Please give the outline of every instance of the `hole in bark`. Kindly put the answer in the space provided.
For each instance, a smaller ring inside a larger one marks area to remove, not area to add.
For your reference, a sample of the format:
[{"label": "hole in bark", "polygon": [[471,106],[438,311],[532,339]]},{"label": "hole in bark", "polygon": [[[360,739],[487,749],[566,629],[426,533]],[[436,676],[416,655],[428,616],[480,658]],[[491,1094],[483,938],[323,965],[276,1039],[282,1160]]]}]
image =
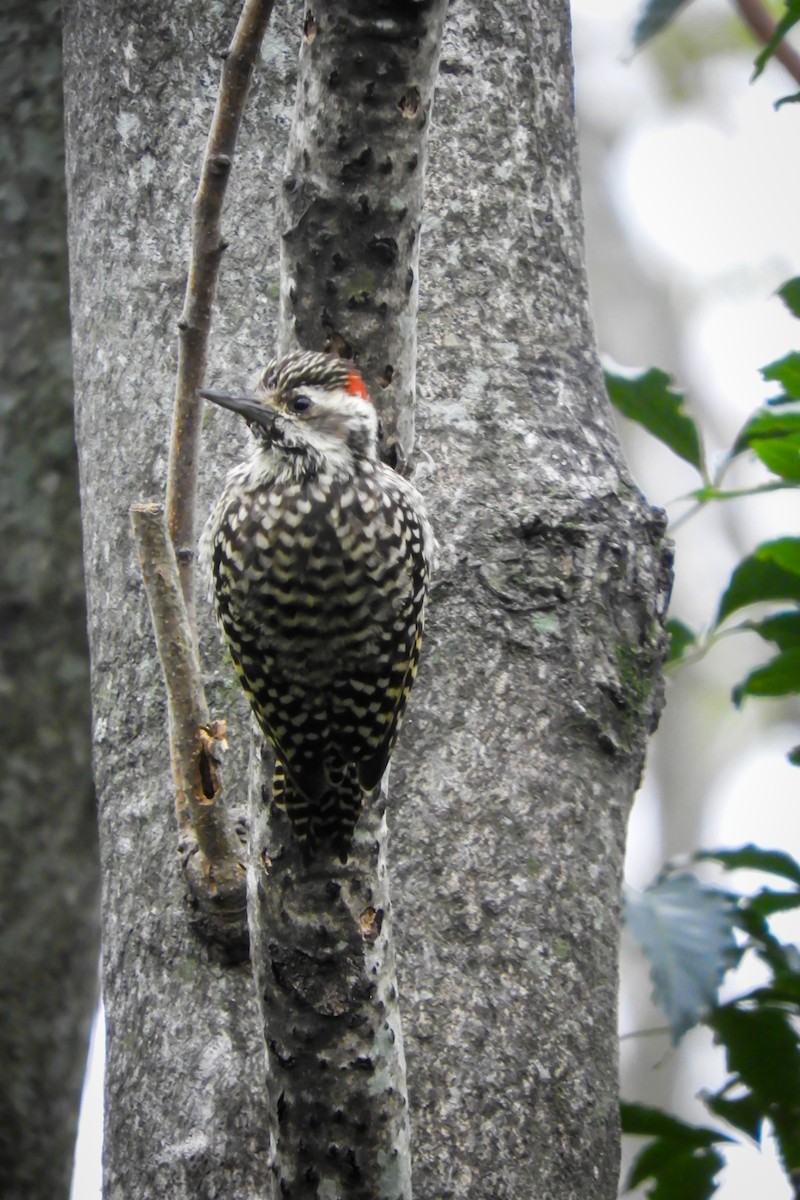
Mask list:
[{"label": "hole in bark", "polygon": [[326,884],[325,889],[327,896],[332,899],[338,897],[341,891],[341,884],[337,881],[329,879]]},{"label": "hole in bark", "polygon": [[391,265],[396,261],[398,254],[398,245],[394,238],[383,236],[375,236],[368,243],[367,248],[370,254],[380,262],[386,265]]},{"label": "hole in bark", "polygon": [[412,290],[414,282],[414,274],[413,269],[409,268],[406,275],[406,282],[405,280],[406,292],[408,293]]},{"label": "hole in bark", "polygon": [[283,183],[284,192],[291,194],[296,189],[297,183],[296,178],[290,175],[284,178]]},{"label": "hole in bark", "polygon": [[303,26],[303,36],[306,43],[310,44],[316,37],[318,30],[318,25],[312,12],[308,9],[305,14]]},{"label": "hole in bark", "polygon": [[387,446],[382,456],[385,463],[391,468],[395,470],[398,468],[399,459],[397,443],[394,442],[388,446]]},{"label": "hole in bark", "polygon": [[390,174],[393,168],[393,163],[391,157],[387,156],[383,162],[379,164],[378,169],[381,174],[386,175]]},{"label": "hole in bark", "polygon": [[379,379],[379,385],[383,388],[388,387],[392,382],[394,374],[394,369],[391,364],[387,364],[384,369]]},{"label": "hole in bark", "polygon": [[421,95],[418,87],[412,86],[402,95],[398,103],[398,107],[401,113],[405,118],[410,119],[414,117],[419,110],[421,99]]},{"label": "hole in bark", "polygon": [[[412,172],[416,170],[418,163],[418,156],[415,152],[407,161],[406,167],[409,172]],[[306,168],[308,165],[306,162]]]},{"label": "hole in bark", "polygon": [[351,160],[343,165],[340,172],[340,177],[343,182],[352,182],[363,176],[368,169],[373,157],[372,151],[370,147],[366,147],[361,153]]},{"label": "hole in bark", "polygon": [[[350,359],[357,364],[358,360],[358,353],[354,345],[336,331],[330,328],[324,349],[327,352],[335,355],[340,358]],[[327,318],[327,314],[323,314],[322,326],[329,325],[329,318]]]},{"label": "hole in bark", "polygon": [[277,1113],[279,1124],[284,1121],[289,1108],[289,1105],[285,1098],[285,1095],[282,1091],[278,1098],[276,1106]]}]

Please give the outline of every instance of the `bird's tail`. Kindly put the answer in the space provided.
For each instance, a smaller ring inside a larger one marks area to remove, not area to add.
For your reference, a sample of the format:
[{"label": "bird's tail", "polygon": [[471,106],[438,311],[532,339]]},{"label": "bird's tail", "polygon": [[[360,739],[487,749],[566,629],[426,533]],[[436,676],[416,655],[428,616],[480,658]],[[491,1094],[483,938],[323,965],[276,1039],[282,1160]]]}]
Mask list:
[{"label": "bird's tail", "polygon": [[363,806],[365,793],[358,780],[354,763],[326,765],[327,788],[316,800],[309,800],[296,786],[288,775],[282,762],[276,758],[273,779],[273,802],[287,813],[295,835],[308,858],[312,857],[320,845],[328,845],[338,854],[342,863],[346,862],[355,827]]}]

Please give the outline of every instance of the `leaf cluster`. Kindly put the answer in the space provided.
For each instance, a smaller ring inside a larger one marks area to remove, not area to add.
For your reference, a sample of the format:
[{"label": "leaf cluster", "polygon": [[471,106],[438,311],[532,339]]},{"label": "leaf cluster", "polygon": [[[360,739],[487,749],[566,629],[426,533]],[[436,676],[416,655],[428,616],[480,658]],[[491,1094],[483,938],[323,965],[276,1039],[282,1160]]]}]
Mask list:
[{"label": "leaf cluster", "polygon": [[[761,375],[781,389],[748,418],[713,476],[708,471],[701,432],[685,405],[685,397],[675,389],[669,376],[655,367],[632,377],[606,371],[606,383],[611,401],[622,414],[640,424],[699,473],[701,484],[687,496],[693,505],[682,520],[710,504],[776,490],[800,488],[800,351],[793,351],[762,368]],[[732,699],[739,707],[748,696],[775,697],[800,694],[800,537],[789,536],[761,543],[733,570],[708,629],[700,634],[675,617],[666,623],[670,638],[668,665],[702,656],[724,635],[745,631],[753,632],[772,648],[772,657],[757,666],[733,688]],[[759,460],[772,478],[749,488],[725,489],[724,477],[733,462],[747,453]],[[800,318],[800,276],[785,283],[778,293],[789,311]],[[731,625],[730,618],[753,605],[773,605],[772,611]],[[790,752],[790,761],[800,764],[800,746]]]},{"label": "leaf cluster", "polygon": [[[632,32],[632,42],[634,49],[638,49],[664,30],[678,13],[689,5],[690,0],[644,0],[639,15]],[[755,60],[752,81],[757,80],[787,35],[800,21],[800,0],[784,0],[784,8],[777,20],[773,31]],[[774,103],[776,110],[786,103],[800,103],[800,91],[782,97]]]},{"label": "leaf cluster", "polygon": [[[800,864],[787,854],[748,845],[739,849],[706,851],[695,856],[695,861],[714,861],[728,873],[741,869],[756,870],[770,877],[770,883],[754,895],[702,885],[693,874],[668,866],[644,893],[625,895],[627,925],[650,962],[654,1000],[666,1015],[674,1043],[696,1024],[708,1028],[725,1053],[728,1076],[721,1089],[701,1096],[710,1116],[724,1123],[696,1127],[657,1109],[637,1104],[622,1103],[622,1131],[649,1139],[634,1161],[626,1181],[628,1190],[647,1181],[652,1200],[708,1200],[716,1188],[716,1179],[724,1161],[717,1147],[747,1139],[760,1145],[766,1122],[772,1127],[785,1171],[791,1177],[800,1170],[800,954],[795,946],[782,943],[771,927],[771,917],[800,907]],[[723,977],[748,954],[760,961],[768,980],[722,1004],[718,998]]]}]

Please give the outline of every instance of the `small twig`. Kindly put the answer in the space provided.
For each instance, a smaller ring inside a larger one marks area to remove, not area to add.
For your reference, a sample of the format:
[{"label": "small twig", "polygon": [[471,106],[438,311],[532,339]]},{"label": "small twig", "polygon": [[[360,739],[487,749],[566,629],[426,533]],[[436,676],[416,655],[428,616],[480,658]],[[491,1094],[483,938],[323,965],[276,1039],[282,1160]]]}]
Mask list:
[{"label": "small twig", "polygon": [[167,524],[179,563],[181,586],[192,625],[194,621],[195,504],[202,409],[196,390],[204,383],[211,314],[220,260],[225,247],[220,230],[220,214],[253,69],[275,0],[246,0],[224,63],[219,91],[203,161],[199,186],[192,207],[192,233],[190,262],[184,306],[179,322],[179,354],[166,500]]},{"label": "small twig", "polygon": [[167,690],[171,758],[176,792],[176,808],[185,872],[194,898],[207,914],[219,915],[224,922],[243,921],[246,901],[244,851],[223,803],[215,747],[226,739],[224,722],[211,722],[202,682],[193,633],[185,607],[175,553],[166,528],[163,505],[137,503],[130,508],[133,530]]},{"label": "small twig", "polygon": [[[758,40],[765,45],[769,42],[775,32],[777,24],[760,0],[736,0],[740,15]],[[786,69],[796,82],[800,83],[800,54],[784,39],[775,47],[774,56]]]}]

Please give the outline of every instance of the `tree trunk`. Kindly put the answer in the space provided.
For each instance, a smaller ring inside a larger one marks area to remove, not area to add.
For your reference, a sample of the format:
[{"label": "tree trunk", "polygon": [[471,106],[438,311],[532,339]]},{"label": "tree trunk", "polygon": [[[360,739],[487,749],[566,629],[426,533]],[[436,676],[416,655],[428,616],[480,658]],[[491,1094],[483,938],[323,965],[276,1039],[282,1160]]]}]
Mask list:
[{"label": "tree trunk", "polygon": [[661,519],[646,508],[624,469],[599,370],[586,300],[567,0],[451,5],[435,101],[420,272],[419,443],[435,460],[424,490],[442,548],[422,665],[395,764],[389,825],[393,848],[395,909],[412,1124],[416,1200],[470,1195],[615,1197],[618,1154],[616,1024],[618,901],[626,818],[642,765],[645,740],[660,710],[661,623],[670,579]]},{"label": "tree trunk", "polygon": [[0,358],[3,398],[0,414],[0,524],[3,534],[0,640],[4,738],[0,848],[2,950],[0,960],[0,1176],[4,1196],[29,1200],[60,1200],[67,1197],[91,1014],[96,1001],[99,946],[97,834],[90,761],[89,688],[76,464],[72,432],[72,388],[69,331],[60,24],[57,4],[25,1],[3,5],[0,21],[2,60],[0,228],[3,246],[0,281],[3,302]]},{"label": "tree trunk", "polygon": [[[566,0],[469,4],[451,4],[435,104],[420,275],[420,443],[429,476],[422,480],[442,549],[423,664],[396,760],[389,809],[401,997],[408,1052],[415,1196],[430,1200],[459,1195],[615,1196],[617,1157],[616,999],[617,905],[625,820],[660,697],[661,625],[669,574],[660,545],[662,526],[635,492],[622,466],[598,367],[586,302]],[[133,1196],[270,1195],[262,1055],[247,969],[215,961],[190,931],[174,851],[162,690],[128,529],[127,506],[163,493],[174,358],[174,321],[180,309],[189,210],[216,83],[215,53],[227,46],[236,13],[228,3],[224,20],[182,0],[131,7],[120,0],[69,0],[66,34],[72,281],[104,883],[106,997],[109,1016],[106,1188]],[[212,378],[236,388],[275,350],[278,299],[276,201],[288,132],[297,48],[318,17],[296,9],[274,16],[243,128],[224,225],[232,244],[223,264]],[[212,710],[229,718],[240,749],[247,725],[229,667],[207,627],[201,639],[212,670]],[[206,433],[207,499],[239,448],[218,442],[231,426],[212,415]],[[240,757],[225,774],[237,802],[246,775]],[[402,339],[400,383],[413,379],[413,353]],[[394,426],[402,441],[412,427],[398,415]],[[363,147],[346,160],[356,172]],[[414,4],[386,7],[406,16]]]}]

